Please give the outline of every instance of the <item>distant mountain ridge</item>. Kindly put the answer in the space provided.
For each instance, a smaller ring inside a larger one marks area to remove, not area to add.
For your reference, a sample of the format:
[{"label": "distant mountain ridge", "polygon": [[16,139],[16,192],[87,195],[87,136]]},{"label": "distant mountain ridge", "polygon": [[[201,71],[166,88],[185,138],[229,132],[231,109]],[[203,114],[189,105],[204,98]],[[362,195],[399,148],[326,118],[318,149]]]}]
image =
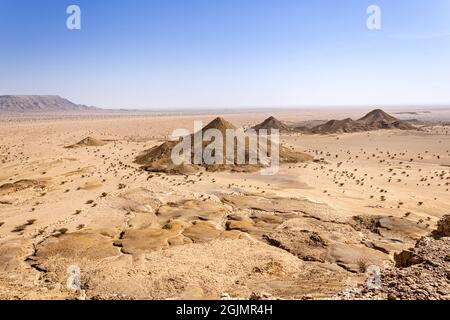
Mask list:
[{"label": "distant mountain ridge", "polygon": [[327,134],[334,133],[345,133],[369,131],[388,129],[413,130],[417,128],[405,121],[400,120],[379,109],[375,109],[356,121],[349,118],[342,120],[331,120],[324,124],[315,127],[310,130],[313,133]]},{"label": "distant mountain ridge", "polygon": [[80,111],[90,111],[101,110],[101,109],[78,104],[72,102],[66,99],[56,95],[4,95],[0,97],[0,111],[3,112],[19,113],[28,112],[57,112]]},{"label": "distant mountain ridge", "polygon": [[257,131],[261,130],[261,129],[270,131],[274,129],[282,131],[289,131],[292,129],[289,126],[272,116],[265,120],[261,123],[251,128]]},{"label": "distant mountain ridge", "polygon": [[345,133],[358,132],[367,131],[367,128],[362,124],[349,118],[342,120],[331,120],[322,125],[317,126],[311,129],[311,133],[318,133],[322,134],[331,133]]},{"label": "distant mountain ridge", "polygon": [[392,123],[400,120],[392,116],[380,109],[375,109],[370,112],[363,117],[358,120],[358,121],[368,123],[381,122]]},{"label": "distant mountain ridge", "polygon": [[330,120],[321,124],[312,127],[298,126],[296,127],[288,125],[273,117],[270,117],[261,123],[251,128],[256,130],[265,129],[269,130],[276,129],[286,132],[302,132],[305,134],[335,134],[372,131],[386,129],[415,130],[417,129],[416,127],[406,121],[400,120],[379,109],[374,109],[363,117],[357,120],[355,120],[348,118],[341,120]]},{"label": "distant mountain ridge", "polygon": [[389,129],[411,130],[415,130],[415,127],[404,121],[398,119],[388,114],[382,110],[378,109],[372,111],[366,115],[362,118],[357,121],[367,126],[370,130]]}]

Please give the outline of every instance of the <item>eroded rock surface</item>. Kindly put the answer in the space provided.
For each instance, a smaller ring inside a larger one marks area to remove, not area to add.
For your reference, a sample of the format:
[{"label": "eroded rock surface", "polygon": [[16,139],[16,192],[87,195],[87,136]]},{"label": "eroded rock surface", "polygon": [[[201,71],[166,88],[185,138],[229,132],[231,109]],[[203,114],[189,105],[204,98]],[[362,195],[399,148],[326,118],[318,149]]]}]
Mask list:
[{"label": "eroded rock surface", "polygon": [[[450,299],[450,271],[449,267],[450,255],[450,238],[446,237],[436,238],[432,236],[426,236],[418,240],[414,247],[396,254],[395,259],[396,264],[385,268],[381,269],[380,279],[381,281],[380,286],[375,288],[364,286],[348,289],[337,296],[346,299],[389,299],[393,300],[397,299],[406,300],[446,300]],[[438,231],[442,221],[446,220],[445,216],[438,225]]]},{"label": "eroded rock surface", "polygon": [[[375,264],[381,268],[393,263],[394,256],[410,268],[428,265],[422,261],[433,261],[430,265],[439,264],[437,255],[426,258],[420,248],[430,244],[420,245],[411,253],[399,253],[401,248],[423,233],[426,228],[407,220],[376,216],[348,218],[340,217],[336,210],[324,204],[318,204],[302,199],[246,194],[226,195],[220,201],[208,199],[187,199],[166,203],[156,199],[152,191],[142,188],[119,192],[112,202],[107,197],[105,202],[120,212],[130,212],[138,223],[131,223],[113,228],[53,233],[34,245],[34,251],[24,252],[21,244],[11,241],[0,244],[0,267],[2,271],[27,269],[39,274],[49,293],[65,292],[67,298],[73,296],[73,292],[64,289],[68,266],[77,265],[83,274],[82,287],[88,298],[126,299],[131,298],[171,298],[214,299],[225,295],[238,298],[274,297],[281,298],[330,297],[345,288],[361,282],[367,268]],[[441,275],[444,271],[438,268],[437,272]]]}]

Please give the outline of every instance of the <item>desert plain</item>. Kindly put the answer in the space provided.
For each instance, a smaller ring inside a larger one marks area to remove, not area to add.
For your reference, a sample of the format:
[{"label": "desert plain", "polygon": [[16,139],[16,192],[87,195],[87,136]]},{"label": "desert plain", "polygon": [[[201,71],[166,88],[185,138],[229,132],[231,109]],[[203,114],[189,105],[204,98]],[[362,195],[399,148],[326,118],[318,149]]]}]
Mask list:
[{"label": "desert plain", "polygon": [[[305,110],[210,113],[158,113],[130,112],[79,114],[68,116],[53,114],[31,116],[3,115],[0,119],[0,299],[448,299],[450,284],[448,222],[444,217],[450,213],[450,110],[441,109],[424,112],[385,111],[417,127],[413,130],[393,129],[315,134],[296,130],[281,133],[283,147],[312,156],[310,161],[282,164],[277,175],[263,176],[257,172],[209,171],[181,174],[145,171],[135,160],[141,153],[167,141],[173,130],[182,128],[193,131],[193,122],[200,119],[205,125],[219,116],[237,127],[251,128],[272,115],[290,127],[312,127],[332,119],[360,119],[371,109],[352,110]],[[377,265],[381,275],[381,289],[367,288],[368,268]],[[73,267],[80,271],[79,289],[75,290],[68,285]]]}]

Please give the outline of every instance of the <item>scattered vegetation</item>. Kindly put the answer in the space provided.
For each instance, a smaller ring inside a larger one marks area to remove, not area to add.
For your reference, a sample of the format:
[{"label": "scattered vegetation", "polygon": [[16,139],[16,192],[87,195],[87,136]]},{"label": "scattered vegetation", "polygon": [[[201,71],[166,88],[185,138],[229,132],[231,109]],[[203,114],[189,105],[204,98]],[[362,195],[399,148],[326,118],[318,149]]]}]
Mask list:
[{"label": "scattered vegetation", "polygon": [[358,267],[360,272],[363,273],[365,273],[366,272],[368,267],[369,267],[369,263],[367,259],[365,258],[360,258],[357,262]]}]

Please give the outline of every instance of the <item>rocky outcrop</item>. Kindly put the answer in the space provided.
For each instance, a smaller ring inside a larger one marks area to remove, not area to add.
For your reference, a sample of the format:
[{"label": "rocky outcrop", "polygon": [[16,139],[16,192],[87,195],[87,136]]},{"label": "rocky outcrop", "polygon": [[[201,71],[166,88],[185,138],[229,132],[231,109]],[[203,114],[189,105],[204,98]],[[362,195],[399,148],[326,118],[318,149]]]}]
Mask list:
[{"label": "rocky outcrop", "polygon": [[[419,239],[413,248],[395,254],[395,265],[386,268],[381,271],[380,277],[381,285],[377,288],[364,285],[354,288],[347,289],[340,293],[337,297],[341,299],[369,299],[412,300],[446,300],[450,299],[450,271],[449,267],[450,255],[450,238],[447,237],[449,231],[448,226],[449,217],[447,214],[439,221],[437,229],[431,236],[426,236]],[[440,238],[435,236],[440,234]]]},{"label": "rocky outcrop", "polygon": [[324,124],[319,125],[309,130],[311,133],[320,134],[333,134],[346,133],[370,131],[376,130],[387,129],[414,130],[416,128],[408,122],[400,120],[388,114],[382,110],[377,109],[370,112],[363,117],[357,120],[353,120],[349,118],[342,120],[331,120]]},{"label": "rocky outcrop", "polygon": [[279,130],[280,132],[284,132],[291,131],[291,128],[287,125],[279,120],[272,116],[265,120],[261,123],[251,128],[257,131],[262,130],[267,130],[271,133],[271,130]]},{"label": "rocky outcrop", "polygon": [[437,231],[436,229],[435,235],[439,237],[450,237],[450,215],[444,215],[439,221],[437,227]]},{"label": "rocky outcrop", "polygon": [[[172,153],[179,141],[167,141],[160,145],[144,151],[135,158],[135,162],[141,165],[144,170],[151,172],[161,172],[176,175],[189,175],[194,174],[203,169],[210,172],[222,171],[241,172],[253,172],[267,166],[267,162],[260,158],[259,152],[264,148],[267,148],[266,155],[271,156],[273,142],[265,140],[260,138],[257,145],[251,145],[248,137],[246,137],[244,143],[235,138],[231,143],[227,139],[227,132],[231,131],[238,134],[238,130],[234,125],[222,118],[218,117],[212,121],[202,129],[190,136],[191,152],[190,159],[179,159],[185,161],[181,164],[175,164],[172,158]],[[205,134],[209,129],[222,133],[222,139],[221,143],[223,150],[216,163],[210,164],[204,157],[201,153],[202,159],[195,164],[192,163],[197,153],[213,146],[216,141],[212,142],[205,138]],[[305,153],[294,151],[288,148],[278,144],[279,163],[300,163],[312,161],[313,157]],[[232,146],[234,159],[229,159],[227,154],[229,150],[227,150],[228,145]],[[198,150],[194,141],[198,139],[201,143],[201,148]],[[250,155],[257,155],[256,163],[250,160]],[[243,161],[238,161],[240,156],[243,156]],[[260,141],[265,141],[269,144],[264,146],[265,143]],[[238,156],[239,151],[243,153]]]},{"label": "rocky outcrop", "polygon": [[53,95],[5,95],[0,97],[0,111],[13,113],[20,112],[20,113],[27,112],[51,112],[84,111],[95,111],[100,109],[83,105],[76,104],[59,96]]}]

